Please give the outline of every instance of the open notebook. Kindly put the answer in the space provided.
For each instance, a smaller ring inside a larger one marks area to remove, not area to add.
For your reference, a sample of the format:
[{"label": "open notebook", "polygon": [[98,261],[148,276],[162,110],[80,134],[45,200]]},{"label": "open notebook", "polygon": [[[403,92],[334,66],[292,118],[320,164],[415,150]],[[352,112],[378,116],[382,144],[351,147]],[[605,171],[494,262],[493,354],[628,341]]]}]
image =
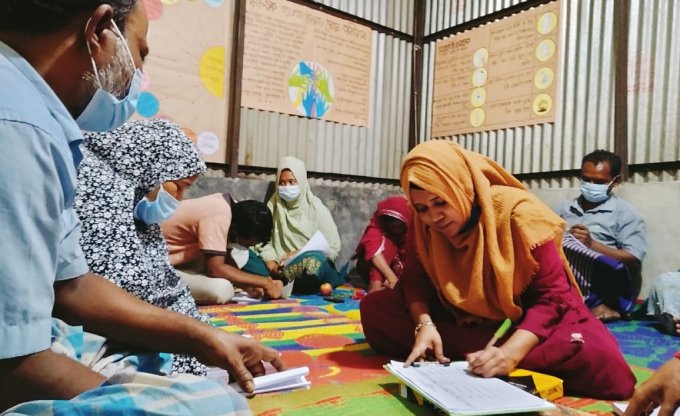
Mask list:
[{"label": "open notebook", "polygon": [[433,365],[404,368],[402,362],[392,361],[384,367],[408,386],[417,392],[435,406],[450,415],[487,415],[545,411],[556,408],[553,404],[539,397],[533,395],[498,378],[484,378],[473,375],[466,371],[467,363],[463,361],[453,362],[449,366]]}]

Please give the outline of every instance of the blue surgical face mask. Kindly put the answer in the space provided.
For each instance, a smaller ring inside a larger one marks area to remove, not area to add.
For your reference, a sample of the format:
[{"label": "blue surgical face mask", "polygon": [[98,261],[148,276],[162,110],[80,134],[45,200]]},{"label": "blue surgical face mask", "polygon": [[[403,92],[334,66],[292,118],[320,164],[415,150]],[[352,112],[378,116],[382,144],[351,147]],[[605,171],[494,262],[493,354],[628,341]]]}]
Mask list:
[{"label": "blue surgical face mask", "polygon": [[301,192],[299,185],[291,185],[287,186],[279,186],[278,191],[280,197],[285,201],[290,202],[296,200],[300,196]]},{"label": "blue surgical face mask", "polygon": [[116,33],[119,37],[117,48],[123,47],[125,52],[129,58],[132,68],[133,73],[128,91],[125,97],[120,99],[110,92],[102,88],[102,84],[99,73],[89,48],[89,43],[87,46],[98,87],[94,95],[84,110],[75,121],[82,130],[94,132],[99,132],[112,130],[122,125],[132,116],[136,109],[137,101],[140,93],[142,77],[141,71],[136,68],[130,51],[124,38],[118,28],[114,21],[112,22]]},{"label": "blue surgical face mask", "polygon": [[145,197],[137,203],[134,209],[133,214],[135,218],[147,224],[156,224],[168,219],[176,212],[180,202],[161,187],[155,199],[152,203]]},{"label": "blue surgical face mask", "polygon": [[606,184],[598,184],[582,181],[580,189],[583,197],[588,201],[592,203],[599,203],[604,201],[609,198],[609,188],[613,181]]}]

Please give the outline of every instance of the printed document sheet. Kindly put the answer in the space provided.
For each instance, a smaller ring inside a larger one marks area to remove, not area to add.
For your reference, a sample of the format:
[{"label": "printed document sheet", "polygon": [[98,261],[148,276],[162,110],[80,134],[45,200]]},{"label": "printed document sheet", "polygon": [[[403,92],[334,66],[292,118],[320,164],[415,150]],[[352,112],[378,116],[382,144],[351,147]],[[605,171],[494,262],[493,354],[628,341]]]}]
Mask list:
[{"label": "printed document sheet", "polygon": [[503,414],[521,412],[534,412],[548,410],[555,408],[553,404],[541,398],[531,394],[498,378],[482,378],[467,372],[467,363],[463,361],[459,362],[453,362],[448,366],[433,365],[404,368],[402,362],[393,361],[384,367],[438,407],[450,414],[470,415]]}]

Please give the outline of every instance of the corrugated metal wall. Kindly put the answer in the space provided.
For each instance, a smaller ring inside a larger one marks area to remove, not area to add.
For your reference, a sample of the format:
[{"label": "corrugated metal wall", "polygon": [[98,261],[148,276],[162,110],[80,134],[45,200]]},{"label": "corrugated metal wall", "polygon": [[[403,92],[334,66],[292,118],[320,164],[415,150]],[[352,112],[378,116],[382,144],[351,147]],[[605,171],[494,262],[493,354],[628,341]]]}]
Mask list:
[{"label": "corrugated metal wall", "polygon": [[[562,91],[560,117],[556,123],[449,137],[470,148],[493,157],[514,173],[546,172],[579,168],[581,156],[597,148],[613,149],[614,58],[613,53],[613,16],[615,0],[563,0]],[[680,0],[632,0],[630,9],[628,124],[629,163],[636,164],[676,161],[680,160],[680,35]],[[512,0],[433,0],[427,16],[426,34],[431,34],[526,1]],[[427,140],[430,134],[432,89],[434,61],[434,43],[426,44],[422,107],[423,111],[419,140]],[[680,172],[671,169],[636,173],[629,179],[634,182],[680,180]],[[531,187],[567,187],[576,185],[575,178],[554,180],[539,180],[528,182]]]},{"label": "corrugated metal wall", "polygon": [[[412,43],[373,31],[373,51],[370,65],[372,85],[370,111],[370,128],[365,128],[250,109],[242,107],[239,143],[239,165],[275,168],[281,156],[295,155],[305,160],[308,170],[312,171],[393,179],[397,177],[401,159],[407,150],[412,76]],[[412,33],[414,0],[328,0],[319,2],[399,31]]]},{"label": "corrugated metal wall", "polygon": [[[631,18],[629,44],[629,81],[628,92],[629,114],[629,157],[631,163],[668,162],[680,160],[680,27],[680,0],[638,0],[631,2]],[[651,172],[633,175],[631,179],[637,182],[679,180],[680,176],[676,170]]]},{"label": "corrugated metal wall", "polygon": [[[612,63],[613,0],[562,0],[563,38],[561,57],[563,71],[560,78],[562,88],[558,121],[553,124],[544,124],[448,137],[469,148],[492,157],[513,173],[527,173],[546,172],[579,168],[581,159],[584,154],[597,148],[613,148],[613,133],[614,67]],[[426,48],[423,107],[425,112],[419,140],[427,140],[430,134],[431,106],[435,45],[431,42]],[[530,187],[564,187],[572,186],[573,179],[539,180],[530,183]],[[478,17],[483,7],[472,8],[467,5],[471,2],[458,2],[465,5],[459,10],[465,10],[464,21]],[[499,10],[499,6],[505,7],[519,2],[490,2],[479,2],[487,5],[487,13]],[[433,15],[435,21],[446,20]]]},{"label": "corrugated metal wall", "polygon": [[[597,148],[613,149],[614,58],[613,53],[613,21],[615,0],[562,0],[563,30],[561,89],[559,116],[556,124],[546,124],[449,137],[472,149],[493,157],[513,173],[536,173],[578,169],[582,155]],[[411,43],[373,31],[371,124],[370,129],[242,108],[239,165],[275,167],[280,156],[293,153],[306,160],[309,170],[380,178],[397,178],[401,158],[407,150],[411,83],[412,78]],[[672,161],[680,160],[680,70],[680,25],[680,0],[632,0],[629,48],[629,157],[632,164]],[[523,0],[431,0],[427,2],[425,36],[527,1]],[[413,26],[414,0],[314,0],[319,3],[411,35]],[[433,42],[424,46],[423,88],[418,141],[428,140],[430,134],[433,75],[435,52]],[[632,181],[639,182],[680,179],[678,172],[674,170],[633,174]],[[529,181],[531,187],[568,187],[576,185],[576,178]]]},{"label": "corrugated metal wall", "polygon": [[427,13],[426,11],[425,36],[429,35],[449,28],[474,19],[482,17],[528,0],[428,0]]},{"label": "corrugated metal wall", "polygon": [[414,0],[312,0],[318,3],[343,11],[401,32],[413,35]]}]

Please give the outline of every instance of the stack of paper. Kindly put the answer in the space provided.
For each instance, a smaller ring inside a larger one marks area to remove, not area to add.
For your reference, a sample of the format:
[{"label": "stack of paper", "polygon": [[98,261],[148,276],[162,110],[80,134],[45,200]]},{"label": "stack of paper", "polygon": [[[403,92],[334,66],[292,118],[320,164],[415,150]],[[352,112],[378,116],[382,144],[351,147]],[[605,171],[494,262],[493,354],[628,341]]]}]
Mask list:
[{"label": "stack of paper", "polygon": [[[254,378],[254,390],[253,394],[259,394],[278,391],[283,391],[299,389],[308,389],[311,384],[306,378],[309,373],[309,367],[299,367],[278,372],[274,372]],[[242,389],[235,383],[232,386],[238,391],[243,393]]]},{"label": "stack of paper", "polygon": [[551,403],[497,378],[484,378],[473,375],[467,372],[467,362],[452,362],[449,366],[433,365],[404,368],[402,362],[393,361],[385,366],[387,370],[438,408],[451,415],[487,415],[545,411],[556,408]]}]

